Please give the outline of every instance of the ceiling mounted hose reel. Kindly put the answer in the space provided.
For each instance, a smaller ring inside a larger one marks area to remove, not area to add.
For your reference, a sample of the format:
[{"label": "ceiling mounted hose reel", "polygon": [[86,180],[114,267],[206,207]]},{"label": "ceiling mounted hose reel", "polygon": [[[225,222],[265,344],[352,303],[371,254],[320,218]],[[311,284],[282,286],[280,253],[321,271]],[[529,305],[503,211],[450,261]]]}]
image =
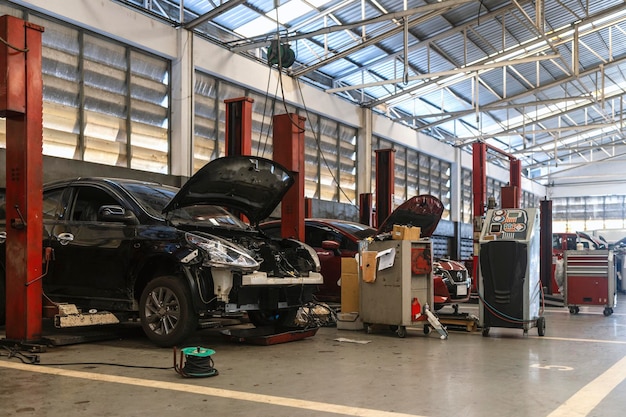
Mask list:
[{"label": "ceiling mounted hose reel", "polygon": [[295,61],[295,52],[291,48],[289,44],[283,44],[276,40],[272,40],[267,50],[267,58],[269,66],[277,65],[280,67],[287,68],[293,65]]}]

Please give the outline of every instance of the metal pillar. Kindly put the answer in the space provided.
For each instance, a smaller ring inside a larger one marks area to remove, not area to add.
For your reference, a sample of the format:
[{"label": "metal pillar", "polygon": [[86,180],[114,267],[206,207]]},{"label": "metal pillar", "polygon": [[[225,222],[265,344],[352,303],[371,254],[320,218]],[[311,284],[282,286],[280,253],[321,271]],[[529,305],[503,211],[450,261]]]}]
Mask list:
[{"label": "metal pillar", "polygon": [[376,227],[380,226],[393,210],[393,198],[395,190],[395,184],[394,180],[395,176],[395,149],[380,149],[375,151],[376,155],[376,177],[375,181],[376,185]]},{"label": "metal pillar", "polygon": [[0,43],[0,100],[0,116],[6,117],[6,227],[6,338],[18,341],[33,341],[41,339],[42,327],[42,285],[40,279],[42,275],[42,194],[43,190],[42,153],[42,94],[43,86],[41,64],[42,27],[5,14],[0,19],[0,36],[6,43]]},{"label": "metal pillar", "polygon": [[[253,99],[244,97],[229,99],[223,100],[226,106],[225,115],[225,156],[251,155],[252,150],[251,148],[252,107]],[[249,222],[248,218],[242,213],[232,210],[231,212],[236,215],[245,222]]]},{"label": "metal pillar", "polygon": [[480,248],[479,242],[483,219],[486,211],[487,191],[487,179],[486,175],[487,157],[486,159],[487,144],[480,142],[474,142],[472,146],[473,169],[472,174],[473,206],[473,249],[472,276],[475,278],[473,282],[477,287],[479,273],[478,269],[479,265],[478,256]]},{"label": "metal pillar", "polygon": [[520,202],[517,196],[519,193],[518,187],[509,185],[507,186],[501,186],[501,197],[500,208],[520,208]]},{"label": "metal pillar", "polygon": [[514,208],[519,208],[520,206],[522,192],[521,173],[521,160],[514,158],[509,158],[509,163],[510,185],[517,188],[517,192],[515,196],[518,204]]},{"label": "metal pillar", "polygon": [[372,193],[363,193],[359,195],[359,221],[361,224],[365,224],[372,227],[373,217],[373,209],[372,204],[373,198]]},{"label": "metal pillar", "polygon": [[473,179],[472,183],[473,193],[473,223],[474,233],[473,238],[474,246],[473,269],[473,276],[478,277],[478,266],[479,240],[484,216],[486,212],[487,194],[487,179],[486,175],[487,165],[487,148],[507,157],[510,163],[509,170],[509,174],[510,182],[508,187],[502,187],[502,199],[501,206],[508,208],[519,208],[521,199],[521,162],[512,155],[483,142],[473,142],[472,147],[473,169]]},{"label": "metal pillar", "polygon": [[502,187],[502,197],[501,208],[520,208],[521,204],[521,196],[522,192],[521,179],[521,161],[517,159],[510,159],[509,176],[510,174],[509,186]]},{"label": "metal pillar", "polygon": [[294,238],[301,241],[305,241],[305,234],[304,219],[305,213],[304,190],[304,146],[305,118],[292,113],[273,116],[273,159],[293,173],[295,181],[294,185],[287,193],[281,202],[281,236],[287,238]]},{"label": "metal pillar", "polygon": [[540,277],[543,287],[547,289],[547,294],[553,294],[558,292],[558,286],[553,278],[554,274],[553,269],[552,240],[552,200],[543,199],[540,203]]},{"label": "metal pillar", "polygon": [[225,133],[225,153],[227,156],[240,155],[251,155],[252,143],[252,107],[253,99],[245,97],[223,100],[226,105],[226,111],[225,116],[226,120]]}]

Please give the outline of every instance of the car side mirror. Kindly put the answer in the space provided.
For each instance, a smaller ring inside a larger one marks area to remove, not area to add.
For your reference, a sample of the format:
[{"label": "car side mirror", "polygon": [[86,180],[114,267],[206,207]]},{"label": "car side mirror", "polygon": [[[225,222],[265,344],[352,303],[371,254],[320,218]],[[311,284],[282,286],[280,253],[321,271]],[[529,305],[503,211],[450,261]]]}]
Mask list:
[{"label": "car side mirror", "polygon": [[336,241],[332,240],[326,240],[322,241],[322,247],[323,249],[335,252],[338,255],[340,255],[340,243]]},{"label": "car side mirror", "polygon": [[140,223],[137,218],[133,212],[129,210],[125,210],[123,207],[116,205],[104,205],[99,208],[98,213],[98,220],[108,222],[122,222],[127,224],[135,225]]}]

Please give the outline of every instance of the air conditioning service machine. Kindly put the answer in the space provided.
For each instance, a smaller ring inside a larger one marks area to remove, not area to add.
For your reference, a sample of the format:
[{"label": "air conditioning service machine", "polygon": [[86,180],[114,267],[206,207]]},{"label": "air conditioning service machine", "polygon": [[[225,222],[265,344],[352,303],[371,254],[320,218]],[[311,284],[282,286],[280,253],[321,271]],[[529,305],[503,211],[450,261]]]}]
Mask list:
[{"label": "air conditioning service machine", "polygon": [[491,209],[487,211],[480,236],[479,265],[479,324],[482,328],[482,336],[488,336],[491,327],[522,328],[525,336],[530,328],[537,327],[539,336],[545,335],[545,319],[542,315],[543,311],[540,272],[539,210],[535,208],[521,209]]}]

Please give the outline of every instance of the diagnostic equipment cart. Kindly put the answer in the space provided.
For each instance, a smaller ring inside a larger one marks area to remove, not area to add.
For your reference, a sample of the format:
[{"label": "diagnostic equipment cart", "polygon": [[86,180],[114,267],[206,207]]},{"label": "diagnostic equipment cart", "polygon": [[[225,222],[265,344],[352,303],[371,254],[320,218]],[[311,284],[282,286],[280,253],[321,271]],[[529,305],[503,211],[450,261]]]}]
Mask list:
[{"label": "diagnostic equipment cart", "polygon": [[360,307],[361,317],[368,333],[372,332],[372,326],[378,324],[386,325],[395,330],[399,337],[405,337],[407,327],[422,328],[425,334],[429,334],[432,328],[438,331],[442,339],[447,338],[447,331],[441,325],[436,317],[429,309],[433,302],[432,253],[432,243],[430,239],[410,240],[399,240],[372,241],[365,252],[361,252]]}]

